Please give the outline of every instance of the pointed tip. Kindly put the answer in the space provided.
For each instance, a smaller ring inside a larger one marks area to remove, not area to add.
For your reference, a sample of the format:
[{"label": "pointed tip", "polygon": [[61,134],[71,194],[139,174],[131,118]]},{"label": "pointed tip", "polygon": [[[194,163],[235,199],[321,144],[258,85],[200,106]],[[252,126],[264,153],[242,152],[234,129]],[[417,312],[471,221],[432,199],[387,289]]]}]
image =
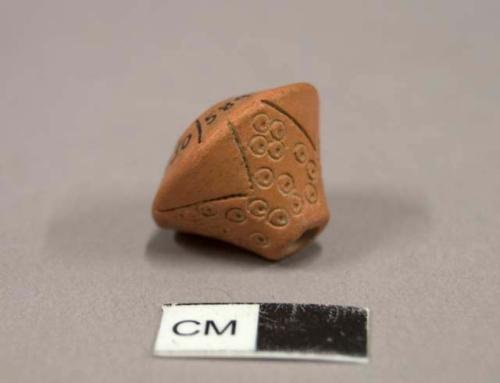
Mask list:
[{"label": "pointed tip", "polygon": [[319,95],[317,90],[312,84],[305,82],[299,82],[264,91],[257,93],[257,96],[264,102],[278,110],[290,118],[305,133],[315,150],[318,150],[319,144]]},{"label": "pointed tip", "polygon": [[302,93],[306,94],[310,97],[312,96],[318,99],[318,91],[316,87],[312,84],[308,82],[296,82],[298,83],[293,83],[269,89],[266,89],[255,93],[265,93],[272,92],[278,94],[298,94]]}]

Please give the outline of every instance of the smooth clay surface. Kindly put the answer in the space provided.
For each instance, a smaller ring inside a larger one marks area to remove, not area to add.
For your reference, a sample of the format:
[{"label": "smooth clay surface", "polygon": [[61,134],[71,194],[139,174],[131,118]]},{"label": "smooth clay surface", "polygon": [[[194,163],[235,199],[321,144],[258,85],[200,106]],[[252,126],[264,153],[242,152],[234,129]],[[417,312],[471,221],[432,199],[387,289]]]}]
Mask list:
[{"label": "smooth clay surface", "polygon": [[314,86],[304,83],[298,83],[274,89],[233,97],[216,104],[203,113],[183,134],[176,145],[153,205],[153,216],[160,226],[220,239],[234,244],[273,260],[280,259],[301,249],[323,230],[329,219],[329,214],[321,176],[319,150],[319,105],[318,94]]}]

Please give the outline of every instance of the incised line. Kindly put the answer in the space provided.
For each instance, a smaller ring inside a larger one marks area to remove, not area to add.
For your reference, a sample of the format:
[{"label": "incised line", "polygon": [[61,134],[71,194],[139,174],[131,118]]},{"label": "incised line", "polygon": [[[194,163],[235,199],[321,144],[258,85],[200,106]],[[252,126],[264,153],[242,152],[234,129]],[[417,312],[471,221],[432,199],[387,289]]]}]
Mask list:
[{"label": "incised line", "polygon": [[202,129],[200,121],[197,118],[196,122],[196,126],[198,134],[198,143],[201,143],[202,141]]},{"label": "incised line", "polygon": [[234,198],[239,198],[246,197],[249,195],[245,193],[235,193],[237,194],[232,194],[228,195],[205,200],[199,201],[192,203],[167,209],[159,209],[156,211],[161,212],[168,212],[184,208],[190,207],[201,204],[211,202],[216,202]]},{"label": "incised line", "polygon": [[283,114],[293,121],[298,128],[299,128],[309,141],[313,147],[316,152],[316,148],[315,144],[312,139],[308,133],[300,123],[291,115],[285,110],[283,109],[279,106],[268,100],[261,100],[261,102],[271,107],[279,112]]},{"label": "incised line", "polygon": [[242,158],[247,174],[249,182],[250,189],[253,189],[253,182],[251,177],[250,170],[247,158],[246,157],[238,135],[234,127],[230,121],[228,121],[228,128],[230,129],[232,136],[233,140],[238,148]]}]

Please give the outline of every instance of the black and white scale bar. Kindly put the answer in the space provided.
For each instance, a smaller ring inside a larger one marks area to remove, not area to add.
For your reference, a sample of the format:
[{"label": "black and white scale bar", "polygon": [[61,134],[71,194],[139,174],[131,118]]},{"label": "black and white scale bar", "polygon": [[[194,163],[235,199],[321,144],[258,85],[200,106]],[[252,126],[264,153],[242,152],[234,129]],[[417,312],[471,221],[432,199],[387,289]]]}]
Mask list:
[{"label": "black and white scale bar", "polygon": [[307,304],[243,303],[211,303],[209,304],[167,304],[163,306],[163,314],[155,345],[154,353],[158,356],[185,357],[268,358],[287,359],[300,359],[357,362],[367,362],[368,309],[344,306]]}]

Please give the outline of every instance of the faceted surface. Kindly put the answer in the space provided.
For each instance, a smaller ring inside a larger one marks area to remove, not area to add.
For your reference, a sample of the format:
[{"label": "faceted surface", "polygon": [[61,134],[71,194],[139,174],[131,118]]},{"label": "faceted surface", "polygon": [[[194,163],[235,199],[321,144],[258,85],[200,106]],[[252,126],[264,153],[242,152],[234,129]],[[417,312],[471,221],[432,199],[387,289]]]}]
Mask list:
[{"label": "faceted surface", "polygon": [[269,259],[279,259],[298,251],[317,235],[328,222],[329,215],[322,183],[319,153],[319,105],[317,92],[312,85],[300,83],[246,95],[230,98],[215,105],[202,114],[180,137],[165,173],[153,205],[153,216],[161,227],[198,234],[223,240],[254,252]]}]

